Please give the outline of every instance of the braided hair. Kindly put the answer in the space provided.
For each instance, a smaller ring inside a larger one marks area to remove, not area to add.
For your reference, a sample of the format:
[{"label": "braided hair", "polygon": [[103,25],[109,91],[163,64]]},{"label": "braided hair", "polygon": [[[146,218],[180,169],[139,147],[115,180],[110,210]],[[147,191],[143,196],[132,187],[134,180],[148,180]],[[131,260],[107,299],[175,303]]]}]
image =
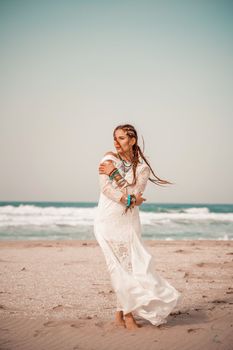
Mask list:
[{"label": "braided hair", "polygon": [[132,125],[128,124],[122,124],[124,125],[119,125],[114,129],[113,133],[113,137],[115,137],[115,132],[120,129],[124,131],[130,139],[131,138],[135,138],[135,142],[133,146],[132,147],[132,155],[131,159],[133,171],[133,181],[131,185],[135,185],[136,183],[136,170],[137,166],[140,162],[140,157],[142,158],[149,167],[152,173],[155,178],[149,178],[149,181],[159,186],[161,186],[167,184],[174,184],[170,182],[169,181],[160,179],[158,176],[156,176],[149,162],[143,153],[144,151],[144,140],[142,136],[143,142],[143,152],[141,149],[139,145],[138,144],[138,135],[136,130]]}]

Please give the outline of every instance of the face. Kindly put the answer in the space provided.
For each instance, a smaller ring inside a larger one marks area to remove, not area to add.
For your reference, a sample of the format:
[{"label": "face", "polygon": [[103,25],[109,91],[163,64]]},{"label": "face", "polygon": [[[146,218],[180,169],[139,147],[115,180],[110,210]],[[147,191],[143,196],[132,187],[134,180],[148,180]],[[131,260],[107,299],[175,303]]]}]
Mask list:
[{"label": "face", "polygon": [[129,138],[129,137],[124,130],[120,129],[117,129],[114,136],[114,145],[116,149],[117,153],[122,154],[127,154],[127,155],[131,154],[133,144],[135,143],[135,139],[133,138]]}]

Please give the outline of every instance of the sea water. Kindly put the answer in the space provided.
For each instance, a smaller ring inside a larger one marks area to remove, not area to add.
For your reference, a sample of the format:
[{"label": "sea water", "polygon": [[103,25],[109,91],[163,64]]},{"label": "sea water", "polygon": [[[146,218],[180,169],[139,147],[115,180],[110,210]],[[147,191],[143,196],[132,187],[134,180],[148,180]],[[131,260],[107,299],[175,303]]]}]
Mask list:
[{"label": "sea water", "polygon": [[[82,240],[90,240],[95,239],[93,232],[93,226],[94,218],[98,203],[83,202],[0,202],[0,240],[71,240],[75,239]],[[207,240],[233,240],[233,204],[172,204],[148,203],[140,206],[140,215],[142,227],[142,236],[145,239],[160,240]]]}]

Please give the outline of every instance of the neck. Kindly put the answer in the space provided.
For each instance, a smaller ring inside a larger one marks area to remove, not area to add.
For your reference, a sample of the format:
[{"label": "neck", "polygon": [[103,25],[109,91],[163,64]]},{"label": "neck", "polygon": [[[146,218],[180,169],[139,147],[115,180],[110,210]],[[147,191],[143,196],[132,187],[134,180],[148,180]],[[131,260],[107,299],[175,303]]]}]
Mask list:
[{"label": "neck", "polygon": [[128,162],[131,162],[131,158],[129,153],[128,152],[123,154],[122,153],[118,153],[121,159],[122,159]]}]

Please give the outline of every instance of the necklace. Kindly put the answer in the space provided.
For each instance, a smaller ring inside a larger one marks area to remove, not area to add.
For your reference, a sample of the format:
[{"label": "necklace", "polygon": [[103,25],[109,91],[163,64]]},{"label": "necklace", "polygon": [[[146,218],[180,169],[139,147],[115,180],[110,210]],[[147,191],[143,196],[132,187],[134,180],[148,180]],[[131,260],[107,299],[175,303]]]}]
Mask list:
[{"label": "necklace", "polygon": [[118,153],[118,156],[122,163],[124,172],[126,173],[129,169],[130,171],[131,166],[132,168],[132,163],[130,162],[128,162],[123,159],[122,158]]}]

